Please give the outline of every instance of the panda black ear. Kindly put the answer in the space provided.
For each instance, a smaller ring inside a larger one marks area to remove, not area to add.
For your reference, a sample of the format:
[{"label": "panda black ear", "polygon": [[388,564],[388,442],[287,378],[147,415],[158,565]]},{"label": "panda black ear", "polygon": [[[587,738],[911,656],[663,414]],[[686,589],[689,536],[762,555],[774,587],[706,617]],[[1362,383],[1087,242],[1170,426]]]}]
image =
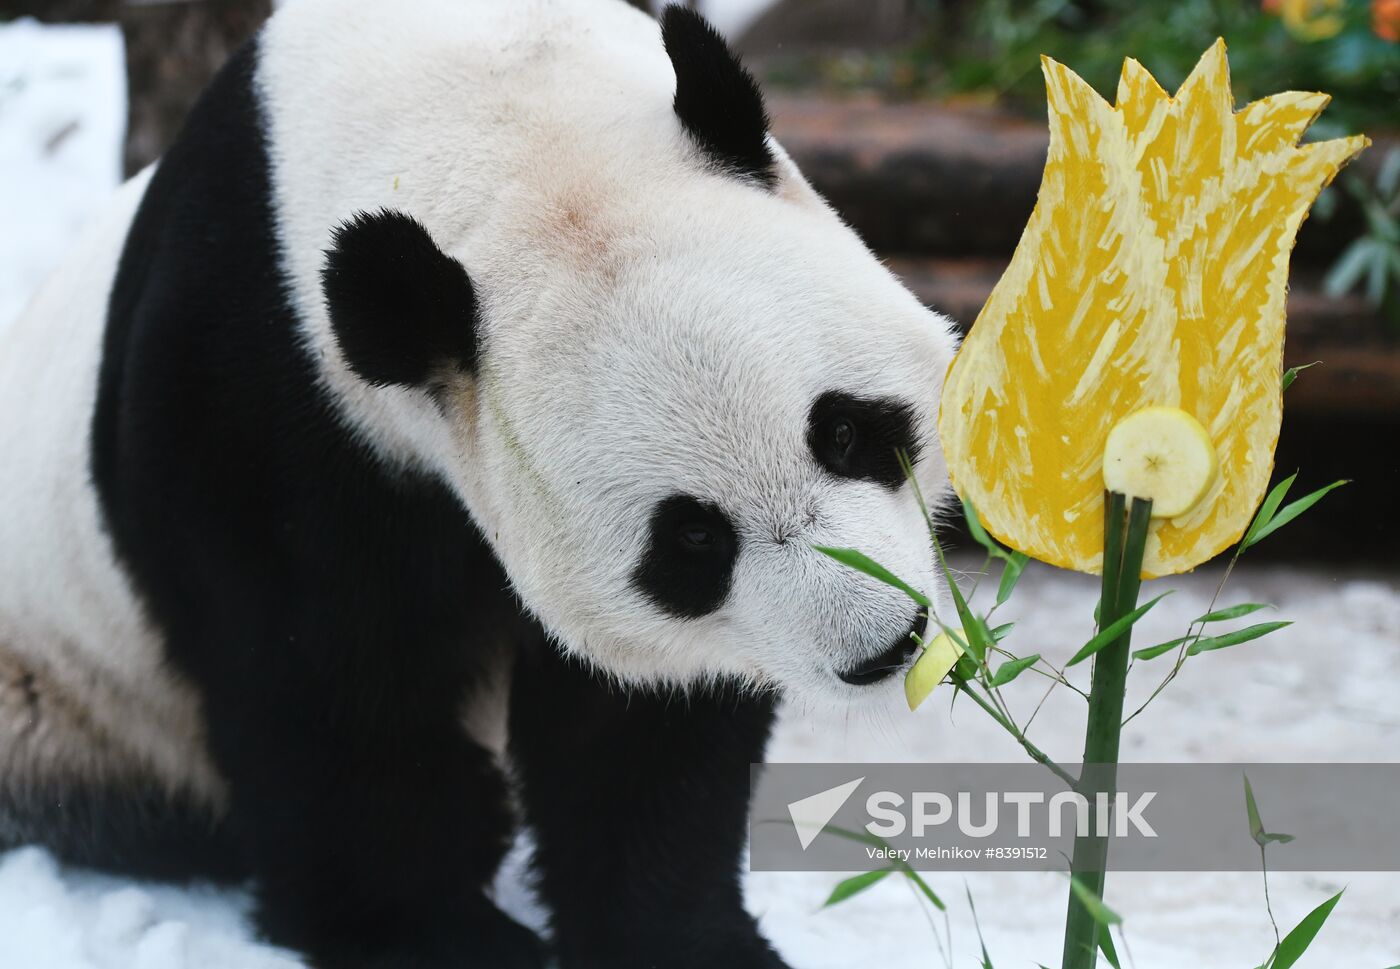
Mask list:
[{"label": "panda black ear", "polygon": [[760,89],[752,75],[746,70],[718,32],[701,15],[675,3],[666,8],[662,17],[663,42],[676,74],[675,111],[685,130],[705,153],[722,167],[771,189],[776,182],[775,160],[766,142],[768,121]]},{"label": "panda black ear", "polygon": [[361,212],[333,231],[333,247],[327,251],[321,277],[335,338],[349,366],[363,379],[374,385],[424,386],[445,370],[473,371],[476,357],[477,303],[472,283],[464,267],[438,247],[422,224],[404,213],[384,209],[374,214]]}]

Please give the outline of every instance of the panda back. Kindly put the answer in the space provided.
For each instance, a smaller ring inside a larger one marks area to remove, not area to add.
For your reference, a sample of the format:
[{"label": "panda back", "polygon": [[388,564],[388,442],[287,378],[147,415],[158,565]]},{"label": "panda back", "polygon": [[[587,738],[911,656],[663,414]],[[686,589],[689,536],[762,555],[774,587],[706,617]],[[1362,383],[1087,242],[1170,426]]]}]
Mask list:
[{"label": "panda back", "polygon": [[199,711],[193,692],[164,665],[159,639],[115,553],[91,479],[90,428],[96,397],[109,295],[129,226],[152,176],[149,169],[127,183],[13,324],[0,332],[0,490],[0,802],[17,791],[124,785],[137,775],[168,791],[186,791],[195,800],[214,804],[221,796],[220,784],[200,746]]}]

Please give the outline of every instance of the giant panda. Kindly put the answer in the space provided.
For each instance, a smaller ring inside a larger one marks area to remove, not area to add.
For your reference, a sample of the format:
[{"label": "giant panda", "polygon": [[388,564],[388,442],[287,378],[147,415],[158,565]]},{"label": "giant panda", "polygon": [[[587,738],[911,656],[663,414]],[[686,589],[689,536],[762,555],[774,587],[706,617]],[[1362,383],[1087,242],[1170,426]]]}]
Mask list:
[{"label": "giant panda", "polygon": [[[935,505],[947,491],[933,415],[954,342],[948,321],[920,305],[818,196],[769,133],[756,83],[702,18],[674,6],[658,22],[617,0],[293,0],[216,77],[164,159],[129,183],[0,345],[0,845],[40,842],[68,861],[163,878],[249,879],[261,933],[325,968],[429,969],[783,967],[744,907],[740,884],[750,763],[760,760],[778,701],[875,705],[891,701],[926,617],[898,592],[835,563],[813,546],[857,546],[921,589],[934,590],[934,557],[915,486]],[[549,946],[494,906],[487,887],[519,819],[532,829],[536,886],[551,915]]]}]

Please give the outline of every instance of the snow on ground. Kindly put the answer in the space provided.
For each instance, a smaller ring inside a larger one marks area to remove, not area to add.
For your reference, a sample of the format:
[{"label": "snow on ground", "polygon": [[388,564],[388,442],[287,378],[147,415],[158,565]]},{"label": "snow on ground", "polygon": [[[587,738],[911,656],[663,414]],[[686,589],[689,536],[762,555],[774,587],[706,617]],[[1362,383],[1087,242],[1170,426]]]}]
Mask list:
[{"label": "snow on ground", "polygon": [[[1275,601],[1296,624],[1264,641],[1197,658],[1125,735],[1125,758],[1140,761],[1386,761],[1400,748],[1400,578],[1301,568],[1238,569],[1224,601]],[[110,29],[0,26],[0,327],[12,317],[79,227],[115,186],[122,120],[121,40]],[[146,884],[59,867],[39,848],[0,854],[0,967],[7,969],[292,969],[300,960],[257,942],[247,922],[247,892]],[[944,964],[915,897],[893,878],[836,909],[819,910],[837,875],[764,873],[749,876],[749,901],[768,934],[796,969],[933,969]],[[1127,920],[1128,944],[1138,969],[1244,969],[1260,962],[1272,942],[1257,874],[1131,874],[1111,875],[1108,900]],[[935,697],[916,716],[894,709],[875,716],[788,711],[769,754],[774,761],[1020,761],[1019,748],[969,703],[950,716],[946,698]],[[1064,879],[1049,873],[932,875],[933,887],[950,903],[955,966],[977,965],[975,934],[963,895],[964,880],[975,899],[989,950],[1000,969],[1055,962],[1065,902]],[[1280,873],[1271,877],[1275,911],[1286,928],[1343,884],[1350,888],[1301,969],[1380,969],[1400,963],[1400,873]],[[1019,622],[1008,647],[1063,662],[1086,635],[1096,594],[1094,581],[1032,565],[1004,615]],[[1173,639],[1209,603],[1219,572],[1150,583],[1143,597],[1172,586],[1178,589],[1142,621],[1142,641]],[[1072,762],[1078,755],[1084,709],[1074,694],[1059,690],[1036,719],[1032,736],[1054,757]],[[498,879],[498,900],[517,917],[538,927],[544,919],[525,887],[521,844]],[[1028,679],[1013,686],[1012,704],[1023,718],[1039,694]],[[1132,699],[1141,700],[1159,673],[1142,666],[1134,674]]]},{"label": "snow on ground", "polygon": [[119,183],[121,147],[125,121],[125,77],[121,36],[115,27],[43,27],[29,20],[0,27],[0,326],[16,315],[80,228]]}]

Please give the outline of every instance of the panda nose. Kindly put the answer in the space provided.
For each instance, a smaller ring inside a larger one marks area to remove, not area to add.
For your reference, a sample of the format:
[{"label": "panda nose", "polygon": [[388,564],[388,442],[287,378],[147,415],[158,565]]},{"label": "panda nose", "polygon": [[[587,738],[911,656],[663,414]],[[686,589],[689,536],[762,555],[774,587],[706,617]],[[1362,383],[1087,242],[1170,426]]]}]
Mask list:
[{"label": "panda nose", "polygon": [[904,668],[918,647],[914,637],[922,639],[929,619],[926,612],[918,612],[909,628],[893,641],[885,650],[854,667],[838,673],[839,678],[848,684],[862,686],[878,683]]}]

